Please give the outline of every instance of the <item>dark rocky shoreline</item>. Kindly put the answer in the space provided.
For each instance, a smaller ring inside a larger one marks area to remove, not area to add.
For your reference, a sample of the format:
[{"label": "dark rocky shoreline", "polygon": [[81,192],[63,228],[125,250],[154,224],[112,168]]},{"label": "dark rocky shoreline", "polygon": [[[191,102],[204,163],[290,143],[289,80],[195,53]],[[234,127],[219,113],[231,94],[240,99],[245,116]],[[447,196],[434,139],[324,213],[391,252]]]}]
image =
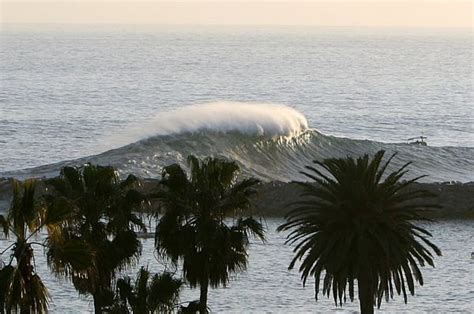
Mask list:
[{"label": "dark rocky shoreline", "polygon": [[[425,217],[436,219],[474,219],[474,182],[467,183],[414,183],[412,189],[425,189],[438,196],[430,201],[432,203],[441,206],[441,208],[427,211]],[[291,208],[291,203],[300,199],[300,187],[295,183],[274,182],[265,183],[261,184],[254,202],[257,212],[268,217],[283,217]]]},{"label": "dark rocky shoreline", "polygon": [[[474,219],[474,182],[465,183],[453,182],[445,182],[443,183],[415,183],[412,188],[423,189],[427,190],[437,195],[437,198],[431,202],[441,206],[441,208],[428,211],[426,217],[437,219]],[[288,183],[276,181],[262,183],[258,186],[257,193],[252,199],[255,209],[255,214],[267,217],[283,217],[291,208],[291,203],[300,199],[300,187],[295,183]],[[12,190],[11,179],[4,178],[0,178],[0,211],[4,211],[9,205],[11,198]],[[142,190],[147,191],[156,184],[157,179],[143,179]],[[41,179],[39,189],[40,190],[44,189],[41,184]]]}]

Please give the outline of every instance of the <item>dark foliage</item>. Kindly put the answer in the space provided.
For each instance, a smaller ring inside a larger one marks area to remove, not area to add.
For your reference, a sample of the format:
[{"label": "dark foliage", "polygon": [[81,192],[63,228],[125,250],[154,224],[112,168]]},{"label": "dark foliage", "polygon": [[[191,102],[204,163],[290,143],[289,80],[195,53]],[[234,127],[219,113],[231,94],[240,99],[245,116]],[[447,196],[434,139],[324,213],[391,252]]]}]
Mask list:
[{"label": "dark foliage", "polygon": [[160,191],[156,195],[161,203],[164,211],[157,224],[155,241],[156,247],[161,256],[169,258],[174,262],[182,261],[184,277],[192,287],[200,286],[201,290],[200,305],[201,309],[207,309],[207,292],[209,286],[213,287],[224,286],[229,282],[229,274],[244,270],[247,264],[247,249],[250,235],[264,240],[264,230],[261,223],[246,214],[250,208],[249,197],[255,192],[253,188],[259,181],[251,178],[238,181],[236,177],[239,168],[236,163],[214,158],[207,158],[201,161],[192,155],[188,159],[190,170],[190,176],[178,165],[172,165],[164,168],[162,180],[159,187]]},{"label": "dark foliage", "polygon": [[143,267],[139,271],[134,284],[129,276],[117,280],[116,287],[116,295],[113,306],[110,313],[134,313],[138,314],[157,313],[171,313],[175,307],[177,302],[182,284],[180,280],[173,278],[172,274],[168,272],[160,274],[155,274],[152,276],[148,270]]},{"label": "dark foliage", "polygon": [[[137,262],[141,252],[141,245],[135,232],[135,227],[145,231],[145,227],[139,216],[134,213],[145,203],[143,197],[132,188],[139,183],[134,176],[129,176],[126,180],[120,181],[113,167],[98,166],[87,164],[80,168],[66,167],[62,169],[60,178],[51,179],[47,183],[55,189],[49,198],[50,206],[60,211],[69,211],[73,214],[57,231],[54,236],[48,239],[48,263],[56,274],[70,278],[80,294],[91,294],[94,299],[94,306],[97,313],[107,309],[113,302],[114,297],[113,282],[118,271],[125,269]],[[91,265],[79,263],[68,263],[70,254],[80,254],[81,250],[75,250],[74,245],[82,243],[92,251]],[[69,251],[62,250],[64,242],[70,242],[72,246]]]},{"label": "dark foliage", "polygon": [[322,288],[323,296],[332,294],[336,304],[345,302],[347,291],[350,300],[354,300],[354,286],[357,279],[362,313],[371,313],[376,304],[379,308],[383,299],[387,301],[396,293],[402,294],[406,303],[408,291],[413,296],[416,282],[423,284],[423,278],[419,267],[427,264],[434,266],[432,251],[441,256],[440,250],[427,239],[432,236],[428,231],[418,226],[415,222],[423,220],[423,210],[435,206],[425,203],[424,199],[434,196],[423,190],[408,189],[420,177],[401,182],[401,178],[406,174],[409,163],[394,172],[385,174],[387,167],[394,156],[382,165],[384,151],[379,151],[371,160],[368,155],[355,159],[350,157],[339,159],[333,158],[314,162],[317,167],[308,166],[303,174],[317,183],[300,183],[306,199],[293,205],[297,206],[287,216],[287,222],[280,226],[279,230],[290,230],[287,243],[294,245],[295,256],[288,268],[293,268],[297,261],[301,261],[300,272],[304,284],[310,275],[315,278],[315,295],[317,299],[320,288],[320,281],[323,276]]}]

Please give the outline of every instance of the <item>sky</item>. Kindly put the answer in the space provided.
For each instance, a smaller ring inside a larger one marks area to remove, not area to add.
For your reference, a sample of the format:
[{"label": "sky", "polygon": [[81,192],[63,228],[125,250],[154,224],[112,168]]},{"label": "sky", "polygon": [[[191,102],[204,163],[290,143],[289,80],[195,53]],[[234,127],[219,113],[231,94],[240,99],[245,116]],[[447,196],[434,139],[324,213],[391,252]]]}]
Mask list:
[{"label": "sky", "polygon": [[273,1],[269,0],[225,0],[213,1],[191,0],[183,1],[157,0],[80,0],[76,1],[66,0],[47,1],[41,0],[0,0],[0,19],[2,23],[67,23],[80,24],[85,23],[132,24],[197,25],[298,25],[343,26],[414,27],[454,27],[473,28],[473,0],[308,0],[304,1],[296,0]]}]

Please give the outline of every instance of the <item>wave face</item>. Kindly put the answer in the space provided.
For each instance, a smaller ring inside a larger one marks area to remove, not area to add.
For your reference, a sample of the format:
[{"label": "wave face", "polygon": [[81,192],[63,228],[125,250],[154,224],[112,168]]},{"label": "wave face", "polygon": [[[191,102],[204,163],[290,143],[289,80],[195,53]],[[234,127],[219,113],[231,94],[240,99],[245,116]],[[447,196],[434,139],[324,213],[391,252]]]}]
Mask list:
[{"label": "wave face", "polygon": [[474,148],[462,147],[436,147],[391,143],[383,143],[366,140],[357,140],[324,135],[313,129],[309,129],[306,119],[302,114],[291,108],[280,105],[259,105],[231,103],[215,103],[204,105],[187,107],[176,111],[161,115],[149,124],[130,132],[130,136],[146,138],[121,147],[96,155],[39,167],[5,173],[1,175],[19,177],[48,177],[57,175],[60,168],[66,165],[79,165],[87,162],[115,166],[121,174],[133,173],[140,176],[159,178],[163,167],[174,162],[186,166],[186,156],[193,154],[199,157],[216,156],[236,160],[241,166],[243,175],[252,175],[264,180],[278,180],[283,181],[306,180],[299,172],[314,161],[332,157],[359,156],[367,153],[371,155],[381,149],[387,150],[387,154],[398,153],[392,164],[392,170],[409,161],[414,162],[410,169],[410,176],[429,175],[421,181],[429,182],[444,181],[474,181]]}]

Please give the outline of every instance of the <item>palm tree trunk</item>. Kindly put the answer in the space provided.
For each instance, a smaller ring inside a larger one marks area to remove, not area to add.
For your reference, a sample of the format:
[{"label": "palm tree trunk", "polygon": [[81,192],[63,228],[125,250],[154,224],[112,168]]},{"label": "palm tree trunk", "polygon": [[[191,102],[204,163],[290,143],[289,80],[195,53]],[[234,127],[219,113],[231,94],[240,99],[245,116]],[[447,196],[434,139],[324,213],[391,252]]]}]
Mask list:
[{"label": "palm tree trunk", "polygon": [[203,314],[207,313],[207,302],[208,290],[209,282],[207,274],[206,273],[206,277],[200,285],[200,313]]},{"label": "palm tree trunk", "polygon": [[101,309],[100,296],[96,293],[97,294],[93,294],[94,310],[95,314],[99,314],[102,313]]},{"label": "palm tree trunk", "polygon": [[374,314],[374,295],[373,286],[371,282],[370,277],[366,274],[361,274],[358,279],[358,291],[359,299],[361,314]]}]

